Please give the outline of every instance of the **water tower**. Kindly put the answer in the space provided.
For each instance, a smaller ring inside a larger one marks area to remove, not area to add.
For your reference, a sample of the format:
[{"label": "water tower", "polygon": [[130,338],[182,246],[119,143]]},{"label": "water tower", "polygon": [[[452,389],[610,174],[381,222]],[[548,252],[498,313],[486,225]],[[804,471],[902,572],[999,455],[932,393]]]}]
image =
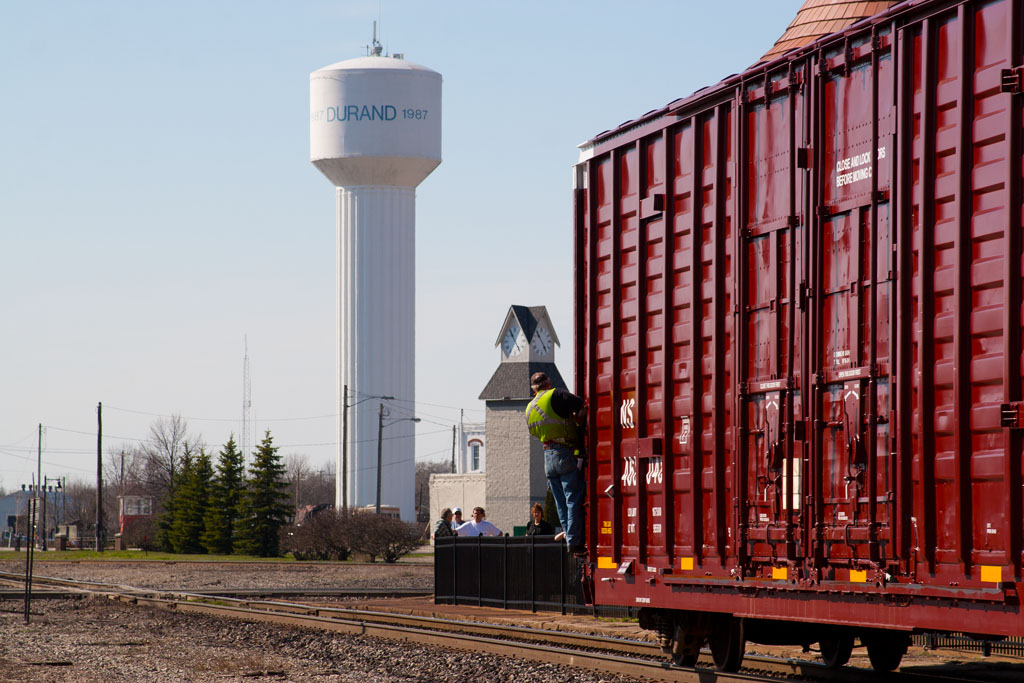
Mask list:
[{"label": "water tower", "polygon": [[[441,74],[396,56],[383,56],[376,40],[373,55],[329,65],[310,74],[310,160],[336,186],[337,216],[338,358],[338,473],[337,505],[362,506],[375,504],[377,495],[378,401],[368,400],[348,408],[347,465],[342,463],[343,386],[348,386],[349,406],[368,396],[389,396],[412,401],[415,393],[415,188],[441,162]],[[394,421],[382,432],[382,504],[400,507],[402,519],[414,520],[414,445],[412,421]],[[342,471],[348,469],[347,494],[343,494]]]}]

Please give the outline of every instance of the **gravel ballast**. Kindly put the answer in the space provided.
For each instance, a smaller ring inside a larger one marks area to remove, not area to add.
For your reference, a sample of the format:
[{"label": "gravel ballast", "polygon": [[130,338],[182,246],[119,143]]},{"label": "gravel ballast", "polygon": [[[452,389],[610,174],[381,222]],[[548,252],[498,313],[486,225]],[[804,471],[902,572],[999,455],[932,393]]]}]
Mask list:
[{"label": "gravel ballast", "polygon": [[[219,589],[388,588],[433,589],[433,565],[408,563],[292,563],[179,562],[75,561],[60,562],[36,560],[33,574],[39,576],[114,584],[129,584],[138,588],[211,592]],[[0,562],[0,571],[24,574],[24,562]]]},{"label": "gravel ballast", "polygon": [[[359,681],[470,681],[621,682],[637,680],[515,659],[380,639],[132,606],[103,598],[34,600],[30,624],[24,624],[21,599],[0,600],[0,681],[48,681],[104,682],[123,681]],[[208,590],[219,585],[232,588],[292,588],[305,586],[416,587],[433,585],[431,565],[281,564],[241,565],[234,563],[37,563],[36,574],[162,589]],[[14,572],[13,563],[0,563],[1,570]]]}]

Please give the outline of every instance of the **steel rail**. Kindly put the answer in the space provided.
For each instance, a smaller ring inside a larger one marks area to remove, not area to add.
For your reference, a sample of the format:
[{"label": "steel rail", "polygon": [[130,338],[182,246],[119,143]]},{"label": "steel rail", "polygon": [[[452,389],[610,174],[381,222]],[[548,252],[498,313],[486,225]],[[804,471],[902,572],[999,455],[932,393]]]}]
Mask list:
[{"label": "steel rail", "polygon": [[[73,580],[42,576],[33,574],[33,581],[47,583],[52,585],[73,587],[90,586],[103,590],[109,589],[128,590],[170,594],[213,595],[218,598],[227,597],[240,599],[248,597],[257,598],[275,596],[316,597],[421,597],[434,595],[432,589],[390,589],[356,587],[344,588],[330,588],[316,587],[251,589],[247,588],[218,588],[216,594],[199,591],[189,591],[185,589],[148,589],[131,586],[98,582]],[[0,582],[24,584],[24,575],[0,571]]]},{"label": "steel rail", "polygon": [[[221,605],[195,600],[179,601],[131,596],[125,598],[133,603],[230,618],[237,618],[367,636],[402,640],[423,645],[436,645],[610,673],[615,673],[666,681],[732,682],[777,681],[780,675],[812,679],[856,683],[877,680],[877,674],[870,670],[850,667],[832,669],[810,662],[753,655],[746,658],[747,664],[740,673],[726,673],[707,668],[676,667],[661,659],[661,650],[655,644],[604,637],[535,629],[356,610],[340,610],[299,605],[264,603],[261,608],[251,605]],[[893,673],[886,678],[891,682],[906,681],[979,681],[943,675],[938,676],[922,673]],[[617,653],[578,649],[612,647]],[[290,610],[303,607],[317,614],[303,614]],[[635,649],[634,656],[625,656],[620,648]],[[702,653],[704,665],[710,664],[710,654]],[[415,621],[430,624],[433,628],[411,625]],[[357,613],[352,616],[341,616],[338,612]],[[267,609],[284,606],[287,610]],[[366,618],[371,615],[380,621]]]},{"label": "steel rail", "polygon": [[[612,673],[618,673],[667,681],[745,681],[776,680],[781,676],[854,683],[875,679],[874,671],[851,667],[828,669],[822,665],[804,660],[751,655],[746,656],[743,672],[729,674],[706,668],[676,667],[665,661],[660,647],[653,643],[611,637],[508,625],[347,608],[326,607],[299,603],[246,600],[208,594],[144,589],[128,586],[37,577],[33,581],[61,585],[81,593],[96,594],[125,603],[191,613],[319,629],[327,631],[408,641],[423,645],[436,645]],[[980,680],[918,672],[899,672],[888,675],[887,681],[976,681]],[[710,666],[710,655],[704,651],[701,662]],[[0,579],[11,580],[1,571]]]}]

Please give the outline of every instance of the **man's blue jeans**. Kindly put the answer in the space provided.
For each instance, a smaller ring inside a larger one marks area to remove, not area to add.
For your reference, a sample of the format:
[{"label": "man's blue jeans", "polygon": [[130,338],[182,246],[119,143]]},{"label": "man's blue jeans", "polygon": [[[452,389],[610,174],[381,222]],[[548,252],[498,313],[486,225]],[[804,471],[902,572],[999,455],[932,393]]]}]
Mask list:
[{"label": "man's blue jeans", "polygon": [[574,449],[570,446],[555,444],[544,446],[545,468],[549,486],[552,493],[560,523],[565,534],[567,543],[570,547],[583,545],[583,513],[582,506],[585,490],[582,474],[577,467]]}]

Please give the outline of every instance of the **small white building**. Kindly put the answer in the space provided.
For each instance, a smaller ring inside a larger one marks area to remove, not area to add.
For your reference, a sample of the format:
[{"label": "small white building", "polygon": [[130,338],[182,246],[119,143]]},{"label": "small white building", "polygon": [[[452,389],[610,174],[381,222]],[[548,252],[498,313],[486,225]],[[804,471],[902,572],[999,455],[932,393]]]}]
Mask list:
[{"label": "small white building", "polygon": [[459,447],[455,470],[455,474],[463,474],[486,471],[486,423],[461,423],[459,427]]},{"label": "small white building", "polygon": [[430,517],[429,528],[431,533],[444,508],[452,508],[461,507],[463,511],[463,521],[470,521],[472,509],[477,506],[487,508],[487,481],[485,472],[474,472],[458,474],[431,474],[429,483],[430,491]]},{"label": "small white building", "polygon": [[486,508],[486,423],[459,423],[457,436],[458,444],[455,455],[453,473],[431,474],[429,484],[431,531],[444,508],[462,507],[464,514],[464,519],[468,521],[473,507],[480,506]]}]

